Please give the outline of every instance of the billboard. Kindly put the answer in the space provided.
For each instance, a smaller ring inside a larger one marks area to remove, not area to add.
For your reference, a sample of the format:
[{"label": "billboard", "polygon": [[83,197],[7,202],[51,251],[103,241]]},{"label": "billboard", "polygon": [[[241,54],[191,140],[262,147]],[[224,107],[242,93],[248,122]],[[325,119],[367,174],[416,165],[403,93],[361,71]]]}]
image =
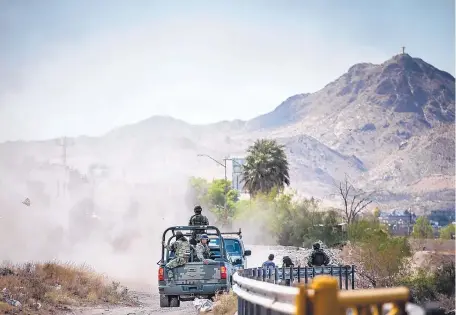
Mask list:
[{"label": "billboard", "polygon": [[232,163],[232,188],[239,191],[240,192],[244,192],[243,188],[244,184],[242,181],[242,176],[243,166],[245,162],[245,158],[233,158],[231,159]]}]

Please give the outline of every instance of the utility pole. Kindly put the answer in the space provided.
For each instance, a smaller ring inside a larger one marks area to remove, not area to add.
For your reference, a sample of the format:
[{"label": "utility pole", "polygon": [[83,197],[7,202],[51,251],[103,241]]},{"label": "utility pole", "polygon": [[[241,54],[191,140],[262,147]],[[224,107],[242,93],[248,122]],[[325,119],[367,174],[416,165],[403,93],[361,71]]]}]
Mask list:
[{"label": "utility pole", "polygon": [[[224,196],[224,208],[226,212],[227,210],[227,195],[228,191],[227,178],[227,161],[231,161],[234,163],[236,163],[233,159],[229,158],[225,158],[223,159],[223,163],[206,154],[197,154],[198,157],[206,157],[212,160],[216,163],[224,168],[224,177],[225,181]],[[240,165],[239,162],[238,165]]]},{"label": "utility pole", "polygon": [[68,141],[68,138],[65,136],[58,142],[57,143],[58,146],[62,147],[62,163],[64,170],[63,175],[64,173],[63,184],[63,189],[62,189],[64,196],[66,191],[68,183],[67,179],[68,175],[67,173],[68,169],[67,160],[67,149],[69,145],[73,145],[73,143]]},{"label": "utility pole", "polygon": [[58,146],[62,147],[62,164],[66,170],[67,167],[67,149],[69,145],[73,145],[73,143],[68,141],[68,139],[67,137],[63,137],[60,142],[57,143]]},{"label": "utility pole", "polygon": [[403,46],[401,47],[402,49],[402,55],[406,54],[405,53],[405,48],[407,47]]},{"label": "utility pole", "polygon": [[227,194],[228,190],[227,185],[227,168],[226,161],[231,159],[224,158],[223,161],[224,161],[223,163],[206,154],[197,154],[198,157],[206,157],[212,160],[216,163],[224,168],[224,177],[225,181],[224,196],[224,208],[226,212],[227,210]]},{"label": "utility pole", "polygon": [[224,178],[225,182],[224,193],[224,208],[226,219],[228,218],[227,211],[228,213],[227,200],[228,187],[227,172],[227,161],[231,161],[234,163],[236,163],[233,159],[229,158],[225,158],[223,159],[223,163],[206,154],[197,154],[198,157],[206,157],[212,160],[216,163],[224,168]]}]

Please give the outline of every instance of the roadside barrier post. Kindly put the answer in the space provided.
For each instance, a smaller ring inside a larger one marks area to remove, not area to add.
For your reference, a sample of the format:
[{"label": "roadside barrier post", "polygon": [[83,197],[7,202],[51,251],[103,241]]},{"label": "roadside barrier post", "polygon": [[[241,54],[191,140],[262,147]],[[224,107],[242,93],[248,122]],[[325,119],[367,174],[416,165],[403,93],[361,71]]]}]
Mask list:
[{"label": "roadside barrier post", "polygon": [[313,314],[318,315],[332,315],[341,314],[339,305],[338,300],[338,283],[336,278],[329,276],[325,275],[321,275],[316,277],[312,282],[311,287],[314,291],[313,303]]},{"label": "roadside barrier post", "polygon": [[302,284],[301,283],[298,287],[299,291],[298,296],[297,294],[295,302],[296,308],[296,314],[294,315],[311,315],[308,313],[310,313],[308,309],[309,301],[308,303],[307,289],[306,285]]}]

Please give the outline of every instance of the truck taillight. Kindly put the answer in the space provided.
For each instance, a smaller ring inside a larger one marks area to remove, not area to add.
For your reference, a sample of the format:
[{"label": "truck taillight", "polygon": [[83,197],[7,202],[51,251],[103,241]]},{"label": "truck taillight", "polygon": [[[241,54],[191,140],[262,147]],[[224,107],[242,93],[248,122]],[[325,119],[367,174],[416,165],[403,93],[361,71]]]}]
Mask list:
[{"label": "truck taillight", "polygon": [[158,280],[160,281],[164,281],[164,268],[162,267],[160,267],[158,271]]},{"label": "truck taillight", "polygon": [[225,266],[221,266],[220,269],[221,279],[226,279],[227,277],[227,270]]}]

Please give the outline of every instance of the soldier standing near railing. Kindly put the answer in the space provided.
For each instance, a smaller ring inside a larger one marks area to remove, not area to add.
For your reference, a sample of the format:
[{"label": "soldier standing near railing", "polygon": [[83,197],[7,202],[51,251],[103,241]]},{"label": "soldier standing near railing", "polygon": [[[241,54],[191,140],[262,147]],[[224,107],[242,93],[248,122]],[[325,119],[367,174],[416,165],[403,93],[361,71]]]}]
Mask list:
[{"label": "soldier standing near railing", "polygon": [[311,254],[308,258],[308,265],[309,267],[316,266],[328,265],[330,263],[330,259],[328,255],[320,248],[320,244],[318,243],[314,243],[313,246],[313,250]]}]

